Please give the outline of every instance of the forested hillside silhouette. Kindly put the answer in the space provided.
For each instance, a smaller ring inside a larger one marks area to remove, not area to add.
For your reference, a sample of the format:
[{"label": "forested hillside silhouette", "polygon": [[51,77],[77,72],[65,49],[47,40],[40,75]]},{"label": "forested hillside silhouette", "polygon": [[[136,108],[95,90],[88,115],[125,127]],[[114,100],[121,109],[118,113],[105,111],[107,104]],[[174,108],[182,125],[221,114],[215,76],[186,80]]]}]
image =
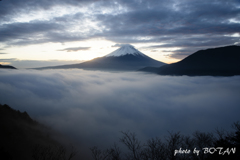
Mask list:
[{"label": "forested hillside silhouette", "polygon": [[74,149],[68,151],[67,148],[52,138],[51,135],[50,128],[46,127],[34,120],[29,116],[27,112],[22,112],[13,109],[7,105],[0,105],[0,126],[1,130],[0,135],[1,140],[0,143],[0,159],[3,160],[64,160],[68,160],[72,159],[75,155]]}]

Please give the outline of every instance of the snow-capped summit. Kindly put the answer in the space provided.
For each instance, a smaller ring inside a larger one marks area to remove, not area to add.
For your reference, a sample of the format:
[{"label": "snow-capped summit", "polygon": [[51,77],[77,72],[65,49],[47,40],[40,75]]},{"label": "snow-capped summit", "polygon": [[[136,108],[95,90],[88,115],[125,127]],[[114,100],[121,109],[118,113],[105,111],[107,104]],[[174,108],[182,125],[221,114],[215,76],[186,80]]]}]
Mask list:
[{"label": "snow-capped summit", "polygon": [[123,46],[118,49],[114,51],[109,54],[108,54],[105,56],[103,57],[110,57],[112,56],[117,57],[126,55],[130,54],[128,55],[141,56],[145,57],[147,56],[136,49],[134,48],[135,47],[129,44],[124,44],[126,45],[121,45]]},{"label": "snow-capped summit", "polygon": [[135,71],[142,68],[147,67],[159,67],[165,64],[165,63],[155,60],[142,53],[133,47],[132,45],[126,44],[121,47],[113,52],[102,57],[97,58],[78,64],[67,65],[51,67],[44,67],[53,69],[54,68],[58,68],[58,69],[62,68],[66,69],[67,68],[77,68],[97,70],[112,70],[131,71]]}]

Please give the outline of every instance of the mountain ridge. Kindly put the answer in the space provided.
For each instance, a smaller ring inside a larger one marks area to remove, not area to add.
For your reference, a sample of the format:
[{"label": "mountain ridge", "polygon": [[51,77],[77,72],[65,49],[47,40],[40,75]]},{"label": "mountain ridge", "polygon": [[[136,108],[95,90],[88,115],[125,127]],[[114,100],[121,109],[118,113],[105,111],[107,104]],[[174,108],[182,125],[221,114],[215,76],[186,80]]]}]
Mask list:
[{"label": "mountain ridge", "polygon": [[18,69],[14,67],[9,65],[1,65],[0,63],[0,69]]},{"label": "mountain ridge", "polygon": [[204,75],[217,76],[227,76],[240,75],[240,46],[233,45],[231,46],[227,46],[202,50],[200,50],[192,54],[180,61],[175,63],[169,64],[159,67],[146,67],[139,70],[143,71],[155,73],[162,75],[179,75],[200,76]]}]

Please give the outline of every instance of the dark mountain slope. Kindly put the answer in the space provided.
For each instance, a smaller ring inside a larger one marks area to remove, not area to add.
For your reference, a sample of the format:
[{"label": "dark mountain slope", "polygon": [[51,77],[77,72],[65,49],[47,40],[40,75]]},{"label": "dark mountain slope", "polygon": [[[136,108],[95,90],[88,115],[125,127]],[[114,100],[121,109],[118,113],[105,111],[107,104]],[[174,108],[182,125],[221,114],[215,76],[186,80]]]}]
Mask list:
[{"label": "dark mountain slope", "polygon": [[149,67],[141,69],[141,71],[144,71],[157,73],[163,75],[188,75],[192,76],[199,75],[225,76],[240,75],[240,46],[228,46],[224,47],[210,49],[197,51],[197,52],[187,57],[181,61],[176,63],[165,65],[161,67],[157,68],[149,68]]},{"label": "dark mountain slope", "polygon": [[116,57],[104,57],[96,58],[90,61],[84,62],[79,64],[67,65],[58,66],[50,67],[44,67],[39,69],[60,69],[79,68],[85,69],[104,70],[135,70],[148,66],[150,66],[157,67],[165,64],[160,62],[149,58],[139,57],[134,56],[134,55],[129,54],[127,55]]}]

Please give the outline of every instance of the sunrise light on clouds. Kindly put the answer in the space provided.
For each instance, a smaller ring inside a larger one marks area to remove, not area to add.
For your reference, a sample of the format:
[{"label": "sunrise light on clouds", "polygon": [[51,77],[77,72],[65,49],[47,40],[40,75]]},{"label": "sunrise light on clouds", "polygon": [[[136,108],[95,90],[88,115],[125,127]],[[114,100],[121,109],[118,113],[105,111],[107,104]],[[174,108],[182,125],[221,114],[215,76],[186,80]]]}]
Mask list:
[{"label": "sunrise light on clouds", "polygon": [[[1,59],[36,60],[42,61],[53,60],[88,60],[108,54],[116,49],[115,44],[131,44],[147,55],[157,60],[167,63],[176,62],[197,51],[205,48],[239,44],[240,12],[240,4],[238,0],[224,1],[191,1],[187,0],[183,1],[174,0],[166,1],[158,1],[154,0],[142,1],[137,0],[131,1],[120,0],[114,1],[104,0],[94,1],[79,0],[65,1],[59,0],[55,1],[17,0],[2,0],[0,4],[0,51],[6,54],[1,54]],[[76,48],[69,52],[68,48]]]}]

